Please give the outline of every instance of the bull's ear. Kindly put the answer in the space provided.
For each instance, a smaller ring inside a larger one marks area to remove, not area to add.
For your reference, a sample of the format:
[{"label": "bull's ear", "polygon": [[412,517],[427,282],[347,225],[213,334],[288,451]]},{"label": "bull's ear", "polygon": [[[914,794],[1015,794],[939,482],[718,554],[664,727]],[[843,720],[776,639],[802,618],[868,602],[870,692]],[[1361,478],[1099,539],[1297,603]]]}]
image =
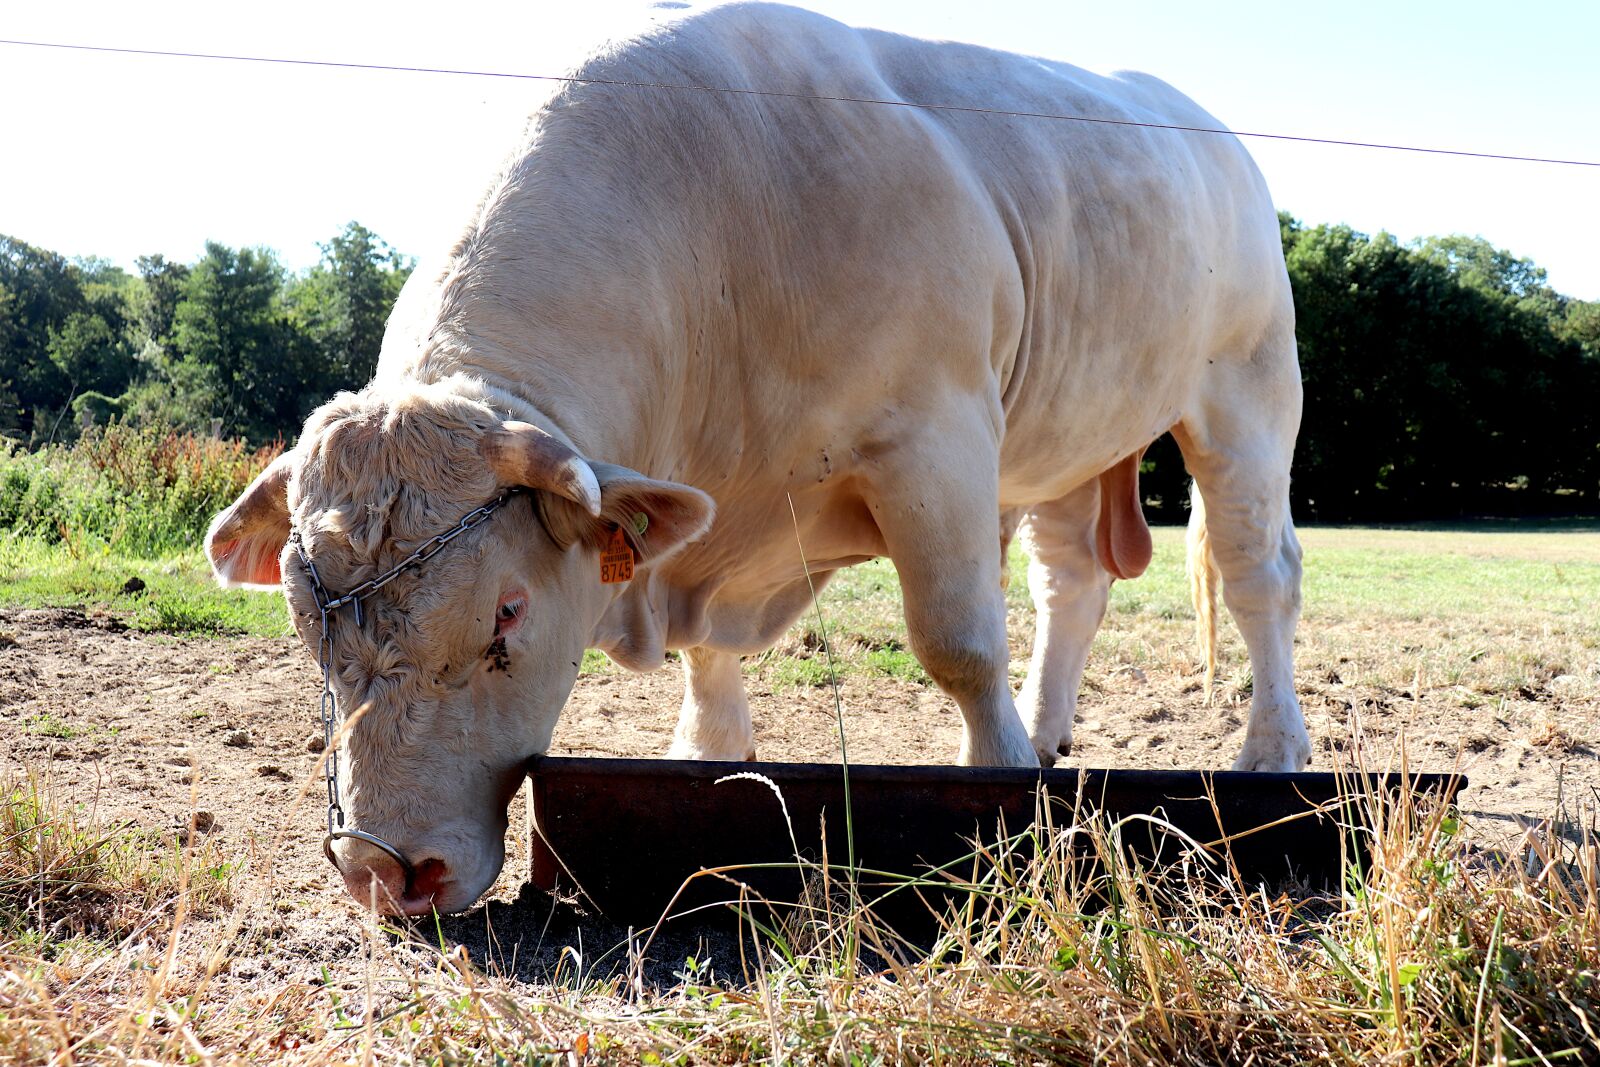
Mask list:
[{"label": "bull's ear", "polygon": [[205,537],[205,550],[218,584],[230,587],[278,588],[282,579],[279,557],[290,531],[287,497],[287,487],[292,468],[291,453],[285,453],[272,462],[243,492],[237,500],[214,519]]},{"label": "bull's ear", "polygon": [[628,468],[589,460],[601,492],[600,515],[592,516],[565,499],[548,493],[539,494],[540,515],[555,542],[564,546],[581,541],[599,549],[605,546],[616,529],[620,527],[643,563],[663,558],[703,535],[710,527],[716,509],[711,497],[700,490],[674,482],[652,479]]}]

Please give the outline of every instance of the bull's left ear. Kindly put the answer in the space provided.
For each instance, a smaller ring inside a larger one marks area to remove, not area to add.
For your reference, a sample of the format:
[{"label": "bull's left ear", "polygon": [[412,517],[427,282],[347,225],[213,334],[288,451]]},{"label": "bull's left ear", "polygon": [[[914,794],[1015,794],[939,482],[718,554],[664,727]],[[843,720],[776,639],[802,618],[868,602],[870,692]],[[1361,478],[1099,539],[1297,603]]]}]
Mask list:
[{"label": "bull's left ear", "polygon": [[293,465],[292,453],[284,453],[258,475],[233,504],[216,516],[206,535],[204,545],[216,579],[220,585],[276,589],[281,583],[280,555],[291,530],[287,502],[287,488]]},{"label": "bull's left ear", "polygon": [[547,529],[557,544],[566,545],[582,541],[596,548],[603,548],[616,528],[621,528],[643,563],[663,558],[703,535],[711,525],[716,507],[708,494],[686,485],[653,479],[625,467],[589,461],[601,491],[601,511],[597,518],[563,497],[545,491],[539,494],[540,513]]}]

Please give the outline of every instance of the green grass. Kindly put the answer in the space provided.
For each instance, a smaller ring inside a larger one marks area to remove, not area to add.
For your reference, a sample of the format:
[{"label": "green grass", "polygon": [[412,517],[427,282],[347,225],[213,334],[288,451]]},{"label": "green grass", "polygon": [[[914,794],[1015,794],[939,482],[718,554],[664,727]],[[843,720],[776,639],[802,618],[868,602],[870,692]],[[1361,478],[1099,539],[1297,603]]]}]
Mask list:
[{"label": "green grass", "polygon": [[184,550],[197,543],[211,517],[234,500],[249,481],[278,453],[278,448],[253,449],[240,441],[214,440],[152,426],[114,424],[89,431],[71,446],[52,446],[29,453],[0,438],[0,528],[13,535],[69,544],[81,554],[96,546],[135,556],[159,556]]},{"label": "green grass", "polygon": [[[1353,659],[1352,680],[1404,686],[1421,670],[1438,680],[1486,691],[1515,690],[1573,670],[1600,641],[1600,533],[1589,528],[1525,531],[1515,528],[1474,530],[1311,528],[1299,531],[1305,551],[1303,661]],[[290,631],[280,594],[216,588],[198,547],[149,557],[119,553],[105,546],[12,535],[0,544],[0,606],[106,611],[136,630],[186,636],[287,636]],[[1136,581],[1115,582],[1092,662],[1167,666],[1193,657],[1192,612],[1184,570],[1182,529],[1167,527],[1154,530],[1155,554],[1148,572]],[[880,559],[840,573],[821,595],[836,667],[842,678],[885,678],[923,685],[931,683],[906,644],[898,578],[891,562]],[[776,691],[827,685],[830,680],[821,641],[809,613],[773,651],[746,661],[746,673]],[[1013,675],[1022,676],[1032,639],[1033,611],[1026,584],[1026,559],[1014,550],[1008,592],[1013,640]],[[584,675],[617,670],[600,652],[589,650],[581,664]],[[1235,666],[1243,651],[1224,623]],[[1517,637],[1530,633],[1543,635],[1536,652]],[[1375,634],[1380,625],[1394,647],[1385,649]],[[142,591],[126,591],[132,577],[144,583]]]},{"label": "green grass", "polygon": [[[1357,613],[1369,618],[1411,620],[1449,615],[1488,617],[1531,611],[1562,615],[1579,606],[1600,602],[1600,533],[1590,530],[1510,531],[1312,527],[1298,530],[1304,553],[1304,616],[1307,620],[1346,619]],[[1110,614],[1191,618],[1181,527],[1159,527],[1152,530],[1156,549],[1150,568],[1141,578],[1113,585]],[[1031,612],[1027,591],[1025,557],[1014,551],[1008,599],[1012,607]],[[852,583],[854,576],[846,574],[840,584]]]},{"label": "green grass", "polygon": [[[122,555],[102,548],[84,551],[64,542],[49,543],[37,538],[10,536],[0,543],[0,606],[11,608],[67,608],[110,613],[135,630],[193,636],[257,635],[284,636],[291,632],[280,593],[221,589],[212,581],[208,567],[198,549],[152,558]],[[129,581],[137,577],[145,588],[129,592]]]},{"label": "green grass", "polygon": [[778,690],[809,687],[818,688],[829,686],[832,677],[825,657],[818,655],[804,656],[778,656],[773,659],[768,667],[768,675],[771,685]]},{"label": "green grass", "polygon": [[1600,533],[1589,531],[1517,531],[1325,528],[1301,531],[1306,555],[1305,599],[1308,618],[1346,617],[1355,612],[1376,613],[1379,617],[1400,620],[1457,616],[1498,617],[1523,614],[1562,615],[1600,600]]},{"label": "green grass", "polygon": [[206,526],[277,453],[277,448],[251,449],[242,442],[212,440],[159,428],[115,424],[88,432],[71,447],[49,447],[30,454],[0,440],[0,606],[12,608],[64,608],[109,612],[136,630],[183,635],[284,635],[290,631],[280,594],[227,591],[215,587],[198,547]]},{"label": "green grass", "polygon": [[50,713],[44,713],[24,719],[23,727],[25,732],[34,736],[65,740],[100,734],[114,735],[120,732],[118,728],[108,728],[95,724],[81,725],[68,722]]},{"label": "green grass", "polygon": [[866,652],[863,659],[867,667],[873,672],[879,675],[919,684],[930,684],[931,680],[913,654],[902,648],[880,648]]},{"label": "green grass", "polygon": [[[1338,664],[1347,681],[1404,689],[1421,680],[1463,686],[1463,706],[1482,702],[1481,696],[1539,687],[1560,674],[1575,673],[1600,697],[1600,682],[1582,668],[1600,644],[1600,531],[1594,523],[1505,523],[1458,528],[1308,528],[1298,531],[1305,552],[1300,660],[1304,668]],[[1143,577],[1113,584],[1106,619],[1092,649],[1091,671],[1128,665],[1194,671],[1193,615],[1184,563],[1184,532],[1179,526],[1154,528],[1154,558]],[[925,685],[930,681],[907,647],[898,579],[891,561],[877,560],[839,573],[821,594],[836,669],[842,679],[892,678]],[[827,666],[810,612],[769,654],[746,661],[745,672],[776,691],[828,684]],[[1023,553],[1012,550],[1008,593],[1014,681],[1024,676],[1032,643],[1034,621]],[[1224,673],[1242,693],[1249,679],[1244,648],[1223,613]]]},{"label": "green grass", "polygon": [[585,649],[581,664],[580,675],[600,675],[614,673],[619,670],[604,653],[597,649]]}]

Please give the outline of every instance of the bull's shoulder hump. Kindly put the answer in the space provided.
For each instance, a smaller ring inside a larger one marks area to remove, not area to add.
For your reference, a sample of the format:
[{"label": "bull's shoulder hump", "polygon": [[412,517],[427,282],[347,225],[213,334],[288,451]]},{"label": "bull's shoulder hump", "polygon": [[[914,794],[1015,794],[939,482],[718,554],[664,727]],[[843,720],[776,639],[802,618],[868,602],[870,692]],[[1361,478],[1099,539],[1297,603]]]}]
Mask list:
[{"label": "bull's shoulder hump", "polygon": [[[1196,154],[1231,172],[1243,161],[1244,152],[1235,137],[1161,132],[1159,127],[1173,125],[1225,130],[1223,124],[1183,93],[1157,77],[1134,71],[1097,72],[1066,62],[956,42],[929,41],[876,30],[857,31],[870,52],[876,74],[900,101],[947,106],[915,111],[925,120],[940,125],[958,142],[975,139],[985,155],[996,137],[1007,144],[1015,162],[1032,155],[1048,168],[1065,155],[1075,155],[1081,165],[1106,155],[1123,156],[1129,143],[1159,167],[1172,157]],[[1072,116],[1158,128],[1141,131],[1124,125],[1071,122]],[[1021,113],[1031,117],[1007,121],[1004,115],[978,115],[984,111]],[[1064,116],[1062,121],[1031,116]],[[1093,146],[1117,150],[1103,154]],[[1190,141],[1197,137],[1207,138],[1209,143]]]},{"label": "bull's shoulder hump", "polygon": [[1125,97],[1138,103],[1152,112],[1189,124],[1204,125],[1215,128],[1225,128],[1220,121],[1200,107],[1195,101],[1163,79],[1142,71],[1119,69],[1108,74],[1108,82],[1116,85]]},{"label": "bull's shoulder hump", "polygon": [[1036,114],[1133,116],[1136,112],[1166,117],[1200,111],[1190,99],[1160,80],[1134,71],[1098,72],[1058,59],[1017,53],[963,42],[929,40],[881,30],[857,30],[884,81],[909,102],[952,105],[961,108],[1021,111]]}]

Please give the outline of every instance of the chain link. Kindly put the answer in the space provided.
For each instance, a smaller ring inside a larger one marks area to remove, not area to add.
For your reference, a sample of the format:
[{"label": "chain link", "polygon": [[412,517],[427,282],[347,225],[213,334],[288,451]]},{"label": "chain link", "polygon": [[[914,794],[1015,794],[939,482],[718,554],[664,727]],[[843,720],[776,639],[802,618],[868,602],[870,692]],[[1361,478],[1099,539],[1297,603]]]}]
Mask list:
[{"label": "chain link", "polygon": [[363,620],[361,601],[387,584],[406,570],[419,567],[456,538],[484,522],[522,490],[512,488],[495,500],[464,515],[455,527],[426,541],[399,563],[382,574],[361,584],[339,597],[330,597],[306,549],[299,531],[290,532],[289,540],[310,580],[320,616],[318,655],[322,684],[319,712],[324,732],[325,777],[327,798],[327,828],[330,838],[344,826],[345,814],[342,807],[338,782],[338,754],[335,738],[338,717],[336,700],[331,685],[333,646],[329,615],[352,604],[356,625],[361,627]]}]

